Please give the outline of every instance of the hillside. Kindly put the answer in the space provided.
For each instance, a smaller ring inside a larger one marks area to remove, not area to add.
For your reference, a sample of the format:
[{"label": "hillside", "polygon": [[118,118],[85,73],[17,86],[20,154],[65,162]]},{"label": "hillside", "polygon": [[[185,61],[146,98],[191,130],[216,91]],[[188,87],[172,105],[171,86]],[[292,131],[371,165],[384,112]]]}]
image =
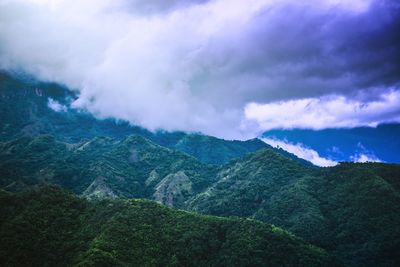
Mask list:
[{"label": "hillside", "polygon": [[169,205],[181,206],[183,201],[202,190],[212,183],[215,176],[216,167],[204,164],[186,154],[160,146],[140,136],[131,136],[121,140],[109,138],[95,138],[91,140],[73,144],[57,141],[53,136],[47,135],[32,137],[25,137],[8,142],[0,143],[0,187],[10,191],[19,191],[28,189],[33,185],[49,183],[56,184],[88,197],[119,197],[152,198]]},{"label": "hillside", "polygon": [[399,188],[400,166],[374,163],[363,164],[345,163],[329,168],[307,168],[268,149],[251,154],[226,166],[218,173],[217,182],[202,193],[189,200],[187,208],[194,211],[222,216],[229,216],[233,215],[253,218],[274,224],[292,232],[310,242],[326,249],[348,266],[396,266],[400,264],[400,258],[396,252],[400,246],[400,193]]},{"label": "hillside", "polygon": [[34,186],[44,184],[58,184],[90,199],[115,198],[148,198],[164,204],[202,213],[223,216],[235,216],[252,218],[277,225],[316,245],[326,249],[346,265],[353,266],[396,266],[399,261],[397,253],[400,237],[400,200],[399,185],[400,169],[399,165],[377,164],[363,164],[343,163],[336,167],[328,168],[319,168],[306,166],[271,149],[263,149],[240,158],[219,167],[205,164],[187,154],[160,146],[140,136],[130,136],[123,140],[108,138],[95,138],[89,141],[73,144],[57,141],[53,136],[26,137],[0,144],[0,184],[3,189],[14,192],[27,190]]},{"label": "hillside", "polygon": [[0,188],[9,192],[22,192],[47,184],[60,186],[97,203],[103,199],[115,199],[116,203],[121,199],[144,198],[192,212],[228,217],[233,216],[254,219],[278,226],[313,244],[326,250],[346,266],[400,266],[398,252],[400,245],[400,165],[371,163],[360,164],[342,163],[335,167],[319,168],[281,149],[275,149],[257,139],[245,141],[230,141],[195,133],[169,132],[150,132],[144,129],[108,119],[99,120],[83,111],[69,108],[65,111],[55,111],[48,106],[50,98],[66,106],[77,96],[59,85],[19,79],[3,74],[0,77],[0,129]]},{"label": "hillside", "polygon": [[107,200],[90,202],[53,187],[47,187],[21,194],[15,195],[0,191],[0,208],[2,216],[0,218],[0,265],[5,266],[336,266],[327,253],[300,240],[280,229],[270,225],[251,220],[205,216],[172,209],[146,200]]}]

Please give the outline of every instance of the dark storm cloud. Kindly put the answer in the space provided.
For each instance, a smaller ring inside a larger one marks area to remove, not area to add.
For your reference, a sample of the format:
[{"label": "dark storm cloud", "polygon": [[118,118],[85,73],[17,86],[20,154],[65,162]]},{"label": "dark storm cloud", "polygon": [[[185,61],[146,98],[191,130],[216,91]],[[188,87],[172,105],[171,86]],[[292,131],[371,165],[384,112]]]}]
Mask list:
[{"label": "dark storm cloud", "polygon": [[[218,88],[230,87],[233,94],[237,94],[240,101],[266,102],[291,98],[317,97],[323,94],[342,94],[361,97],[371,97],[378,96],[375,91],[398,85],[400,80],[400,11],[398,7],[387,2],[374,1],[366,12],[358,12],[344,11],[340,8],[331,8],[323,10],[318,6],[294,6],[290,4],[283,4],[261,10],[252,20],[245,32],[240,33],[222,47],[216,42],[215,46],[207,50],[214,53],[204,57],[209,58],[216,54],[225,56],[224,71],[210,74],[210,79],[204,79],[206,85],[224,76]],[[225,90],[221,89],[221,96]]]}]

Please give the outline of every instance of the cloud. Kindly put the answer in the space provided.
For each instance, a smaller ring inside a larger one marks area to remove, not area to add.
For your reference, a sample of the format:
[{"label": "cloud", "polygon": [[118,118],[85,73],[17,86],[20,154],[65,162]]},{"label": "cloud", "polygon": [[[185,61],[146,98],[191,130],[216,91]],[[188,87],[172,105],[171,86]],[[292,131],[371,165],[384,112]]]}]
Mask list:
[{"label": "cloud", "polygon": [[61,104],[57,101],[51,98],[48,98],[48,107],[54,111],[57,112],[67,112],[68,110],[67,106]]},{"label": "cloud", "polygon": [[[166,1],[144,0],[0,0],[0,68],[9,71],[23,71],[43,80],[58,82],[78,92],[79,97],[72,107],[86,109],[101,118],[112,117],[125,120],[150,129],[196,131],[227,138],[246,138],[255,136],[264,129],[266,119],[248,109],[261,110],[264,104],[283,109],[278,113],[289,113],[286,103],[295,103],[299,110],[305,98],[311,101],[311,106],[317,107],[338,102],[338,106],[348,108],[351,104],[386,103],[384,97],[398,95],[400,76],[400,50],[398,33],[400,29],[399,5],[395,1],[361,0],[350,1],[340,0],[319,1],[259,0],[240,1],[222,0],[170,0]],[[389,114],[385,105],[377,105],[375,111],[387,120],[397,120],[400,115],[396,108]],[[372,126],[383,120],[370,113],[366,117],[361,111],[362,118],[350,119],[350,125],[355,120]],[[312,122],[303,120],[289,127],[310,127]],[[331,119],[340,127],[352,127],[346,123],[338,124],[339,119]],[[322,127],[329,127],[324,120],[315,122]],[[352,117],[343,113],[341,117]],[[345,112],[354,112],[350,108]]]},{"label": "cloud", "polygon": [[[276,138],[261,138],[264,142],[276,148],[281,148],[288,152],[293,154],[302,159],[309,161],[317,166],[326,167],[334,166],[338,164],[338,162],[334,160],[320,156],[317,151],[312,149],[301,143],[292,143],[286,140],[280,140]],[[359,151],[349,158],[350,161],[359,163],[372,162],[384,162],[376,156],[373,152],[368,150],[359,142],[358,147]]]},{"label": "cloud", "polygon": [[157,0],[132,0],[128,1],[124,1],[120,7],[132,13],[140,15],[157,15],[163,13],[173,12],[175,10],[180,8],[184,8],[192,5],[201,4],[206,2],[209,0],[165,0],[161,1]]},{"label": "cloud", "polygon": [[357,154],[353,156],[352,155],[351,160],[354,162],[362,163],[369,162],[384,162],[378,158],[377,157],[373,155],[361,154]]},{"label": "cloud", "polygon": [[320,156],[317,151],[307,147],[304,145],[300,143],[294,144],[287,141],[284,141],[273,138],[262,138],[263,141],[268,144],[274,147],[281,148],[297,156],[298,157],[306,160],[309,161],[315,165],[324,167],[333,166],[337,165],[337,162]]},{"label": "cloud", "polygon": [[362,101],[346,98],[342,96],[327,96],[319,98],[310,98],[276,102],[265,104],[250,103],[245,108],[245,114],[247,119],[256,121],[259,126],[262,130],[266,130],[279,128],[283,129],[300,128],[305,128],[318,130],[328,128],[350,128],[364,126],[375,127],[381,123],[400,122],[400,91],[393,90],[377,95],[376,99],[372,100]]},{"label": "cloud", "polygon": [[355,154],[351,156],[350,155],[350,160],[354,162],[364,163],[365,162],[384,162],[376,156],[374,152],[369,150],[360,142],[358,142],[357,146],[357,150]]}]

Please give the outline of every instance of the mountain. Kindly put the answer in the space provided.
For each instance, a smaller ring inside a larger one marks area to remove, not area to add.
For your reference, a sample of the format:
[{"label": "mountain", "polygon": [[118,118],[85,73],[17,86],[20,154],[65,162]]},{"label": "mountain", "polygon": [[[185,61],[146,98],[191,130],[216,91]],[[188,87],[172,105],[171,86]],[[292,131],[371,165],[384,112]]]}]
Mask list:
[{"label": "mountain", "polygon": [[257,211],[265,206],[273,196],[277,192],[296,183],[300,178],[309,173],[313,173],[314,168],[309,169],[296,162],[277,153],[271,149],[264,149],[241,158],[229,163],[221,168],[217,175],[216,182],[205,191],[189,201],[188,208],[206,213],[225,215],[227,216],[232,215],[244,217],[252,216]]},{"label": "mountain", "polygon": [[[225,163],[230,160],[269,146],[260,140],[256,139],[245,141],[225,140],[199,134],[189,134],[181,132],[169,132],[159,131],[154,133],[140,127],[134,126],[127,123],[110,119],[97,119],[87,112],[69,107],[69,104],[77,98],[74,93],[57,84],[41,82],[31,79],[11,76],[0,72],[0,119],[0,142],[25,136],[35,136],[45,134],[50,134],[63,141],[71,143],[79,142],[83,139],[91,139],[97,137],[107,137],[122,139],[130,135],[140,135],[162,146],[181,151],[193,156],[203,162],[216,165]],[[48,103],[59,105],[59,110],[53,110]]]},{"label": "mountain", "polygon": [[[57,185],[89,200],[88,205],[95,203],[129,203],[129,198],[144,198],[191,212],[228,217],[234,216],[276,225],[312,244],[322,248],[346,266],[400,266],[400,258],[397,253],[400,247],[400,165],[371,163],[360,164],[342,163],[335,167],[319,168],[281,149],[275,149],[259,140],[235,141],[220,139],[195,133],[169,132],[150,132],[144,129],[108,119],[100,120],[85,112],[71,108],[69,103],[77,96],[59,85],[17,78],[2,74],[0,78],[0,106],[1,110],[0,123],[0,188],[9,192],[29,191],[43,185]],[[14,200],[3,206],[5,210],[14,210]]]},{"label": "mountain", "polygon": [[265,149],[254,153],[228,164],[218,173],[217,182],[202,193],[189,200],[188,209],[207,214],[248,217],[271,223],[290,231],[310,242],[326,249],[348,266],[399,266],[400,260],[397,252],[400,247],[400,165],[393,165],[374,163],[363,164],[345,163],[329,168],[308,168],[271,150]]},{"label": "mountain", "polygon": [[57,141],[54,137],[46,135],[34,137],[25,137],[0,144],[0,184],[2,188],[11,191],[27,190],[40,184],[56,184],[69,189],[80,195],[92,199],[113,198],[148,198],[167,205],[207,214],[222,216],[235,216],[255,219],[276,225],[293,233],[307,241],[326,249],[347,266],[396,266],[400,261],[396,251],[399,246],[400,234],[400,178],[400,166],[374,163],[365,164],[343,163],[336,167],[320,168],[306,166],[269,148],[260,150],[220,166],[205,164],[185,153],[160,146],[140,136],[130,136],[123,140],[108,138],[95,138],[90,141],[74,144]]},{"label": "mountain", "polygon": [[47,135],[32,137],[24,137],[7,142],[0,143],[0,183],[1,187],[10,191],[18,191],[29,188],[33,185],[49,183],[56,184],[88,197],[118,197],[153,198],[169,205],[180,206],[182,202],[191,196],[201,191],[213,182],[216,167],[202,163],[189,155],[181,152],[160,146],[143,137],[137,135],[128,137],[122,140],[105,137],[98,137],[91,140],[72,144],[58,141],[53,136]]},{"label": "mountain", "polygon": [[40,189],[17,195],[0,191],[0,210],[2,215],[0,219],[0,265],[5,266],[337,266],[325,251],[304,242],[279,228],[253,220],[234,218],[224,218],[200,215],[168,208],[147,200],[119,200],[87,201],[64,191],[53,187],[45,187]]},{"label": "mountain", "polygon": [[217,165],[225,163],[233,159],[238,158],[248,153],[256,151],[260,149],[268,147],[264,142],[258,139],[254,139],[246,141],[241,141],[235,140],[231,141],[227,141],[213,137],[197,134],[190,134],[182,137],[177,143],[170,147],[191,155],[203,162]]},{"label": "mountain", "polygon": [[[131,126],[123,122],[116,122],[112,120],[98,120],[87,112],[66,107],[77,97],[74,93],[59,85],[52,83],[41,82],[24,77],[15,77],[4,73],[0,73],[0,111],[2,115],[0,118],[0,140],[8,140],[24,136],[34,136],[44,134],[51,134],[55,136],[59,139],[71,142],[75,142],[85,138],[90,139],[99,136],[122,137],[134,133],[139,133],[144,136],[151,136],[150,132],[140,128]],[[51,101],[56,104],[56,108],[51,108]]]}]

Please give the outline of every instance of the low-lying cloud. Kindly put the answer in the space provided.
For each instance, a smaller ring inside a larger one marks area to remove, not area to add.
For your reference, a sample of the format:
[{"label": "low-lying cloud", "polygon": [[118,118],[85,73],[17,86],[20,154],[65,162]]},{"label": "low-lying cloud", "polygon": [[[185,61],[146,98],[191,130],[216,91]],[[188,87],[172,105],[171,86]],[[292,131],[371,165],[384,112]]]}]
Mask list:
[{"label": "low-lying cloud", "polygon": [[[286,140],[282,140],[275,138],[261,138],[264,142],[276,148],[280,148],[286,151],[295,155],[300,158],[308,161],[312,163],[317,166],[324,167],[329,167],[337,165],[339,162],[330,158],[321,156],[317,151],[301,143],[293,143]],[[347,159],[343,159],[342,161],[347,161],[360,163],[373,162],[384,162],[375,155],[372,151],[369,151],[359,142],[358,151],[355,151],[355,154],[351,156]]]},{"label": "low-lying cloud", "polygon": [[[23,71],[43,80],[58,82],[78,92],[79,97],[72,107],[86,109],[98,116],[122,119],[149,129],[196,131],[227,138],[246,138],[255,136],[264,130],[276,127],[297,128],[352,127],[356,125],[375,125],[385,121],[400,121],[398,108],[389,109],[386,104],[398,100],[400,76],[400,47],[399,43],[400,22],[399,5],[394,1],[367,0],[293,1],[257,0],[241,1],[219,0],[171,0],[165,1],[129,0],[1,0],[0,5],[0,68],[9,71]],[[342,109],[332,112],[336,107]]]},{"label": "low-lying cloud", "polygon": [[357,154],[351,157],[351,161],[360,163],[373,162],[384,162],[378,158],[377,157],[373,155],[361,154]]},{"label": "low-lying cloud", "polygon": [[68,107],[51,98],[48,98],[48,104],[47,104],[49,108],[56,112],[66,112],[68,111]]},{"label": "low-lying cloud", "polygon": [[300,158],[308,161],[312,163],[317,166],[324,167],[334,166],[338,164],[336,161],[326,158],[320,156],[318,152],[300,143],[295,144],[287,141],[288,140],[280,140],[273,138],[261,138],[264,142],[276,148],[281,148],[286,151],[295,155]]},{"label": "low-lying cloud", "polygon": [[350,161],[361,163],[370,162],[384,162],[384,161],[380,159],[375,155],[374,151],[372,151],[368,149],[360,142],[358,142],[357,146],[357,150],[354,155],[350,156]]}]

